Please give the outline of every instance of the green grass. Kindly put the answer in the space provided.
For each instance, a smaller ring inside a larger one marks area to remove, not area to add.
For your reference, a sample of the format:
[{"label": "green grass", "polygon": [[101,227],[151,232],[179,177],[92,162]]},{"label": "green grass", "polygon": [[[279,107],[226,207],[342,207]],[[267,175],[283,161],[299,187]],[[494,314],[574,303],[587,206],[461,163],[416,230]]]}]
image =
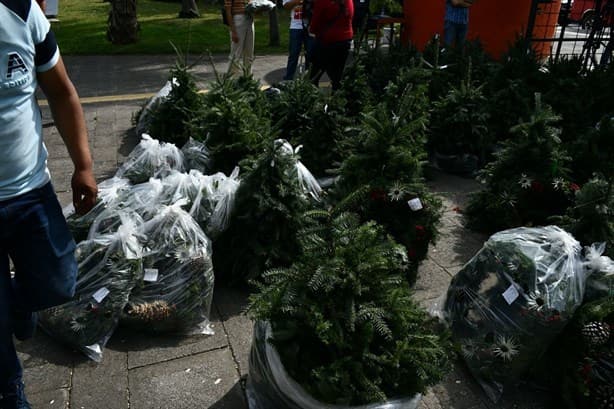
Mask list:
[{"label": "green grass", "polygon": [[[113,45],[106,38],[107,20],[110,4],[101,0],[62,0],[59,4],[59,21],[51,24],[63,55],[140,54],[174,54],[171,42],[183,52],[194,54],[210,53],[215,54],[228,53],[230,41],[227,27],[222,24],[219,6],[199,3],[200,18],[192,19],[181,19],[177,17],[180,10],[180,3],[145,0],[139,0],[137,4],[138,19],[140,26],[138,43],[126,45]],[[269,47],[269,26],[268,15],[257,16],[255,21],[256,27],[256,54],[287,53],[289,15],[286,10],[278,10],[281,47]]]}]

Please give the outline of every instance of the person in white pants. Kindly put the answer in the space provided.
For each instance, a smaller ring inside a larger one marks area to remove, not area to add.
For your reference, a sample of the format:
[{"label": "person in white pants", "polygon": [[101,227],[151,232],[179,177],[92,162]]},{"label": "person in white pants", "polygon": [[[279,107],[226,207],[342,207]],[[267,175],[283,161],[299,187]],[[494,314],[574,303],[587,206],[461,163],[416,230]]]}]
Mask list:
[{"label": "person in white pants", "polygon": [[233,75],[245,70],[245,72],[251,74],[252,65],[254,58],[254,43],[255,39],[253,18],[245,13],[245,7],[248,1],[242,0],[225,0],[225,7],[227,19],[230,23],[229,28],[230,28],[231,48],[229,58],[229,65],[228,72]]}]

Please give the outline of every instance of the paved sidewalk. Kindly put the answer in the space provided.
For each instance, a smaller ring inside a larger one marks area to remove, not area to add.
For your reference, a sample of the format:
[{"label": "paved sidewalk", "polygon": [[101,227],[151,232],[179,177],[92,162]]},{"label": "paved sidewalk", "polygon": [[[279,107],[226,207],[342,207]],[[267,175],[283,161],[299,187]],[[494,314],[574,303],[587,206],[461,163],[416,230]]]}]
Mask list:
[{"label": "paved sidewalk", "polygon": [[[103,361],[98,365],[39,332],[33,340],[17,344],[25,367],[25,383],[34,408],[109,409],[173,409],[214,408],[242,409],[247,408],[244,395],[244,378],[248,371],[248,356],[251,343],[252,323],[243,313],[246,303],[246,293],[232,289],[216,288],[212,310],[212,318],[215,335],[186,337],[145,335],[122,329],[117,330],[104,351]],[[163,85],[174,58],[167,56],[144,57],[66,57],[66,64],[82,97],[96,97],[116,96],[101,104],[93,99],[84,105],[97,178],[101,180],[110,177],[137,142],[131,123],[131,117],[144,101],[141,96],[155,92]],[[426,307],[432,307],[446,290],[451,278],[470,257],[481,247],[484,237],[463,229],[459,210],[466,204],[467,193],[478,188],[473,181],[435,172],[429,185],[444,198],[445,210],[440,239],[421,268],[415,290],[416,298]],[[421,402],[420,409],[457,409],[542,408],[542,398],[527,388],[509,393],[504,401],[497,404],[490,403],[461,364],[444,381],[432,388]],[[45,129],[45,139],[50,152],[49,164],[56,189],[63,204],[70,202],[69,188],[72,166],[55,128],[51,125]],[[281,80],[285,65],[285,56],[258,56],[255,65],[255,76],[268,84]],[[197,65],[196,71],[205,82],[214,75],[207,65]],[[225,57],[216,57],[218,69],[223,70]],[[48,108],[43,108],[45,123],[50,123]]]}]

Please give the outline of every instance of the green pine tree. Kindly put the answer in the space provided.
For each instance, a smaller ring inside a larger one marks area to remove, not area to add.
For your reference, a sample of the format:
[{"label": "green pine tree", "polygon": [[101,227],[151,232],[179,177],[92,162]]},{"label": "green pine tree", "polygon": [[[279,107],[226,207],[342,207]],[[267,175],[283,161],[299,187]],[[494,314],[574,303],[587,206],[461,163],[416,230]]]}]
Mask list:
[{"label": "green pine tree", "polygon": [[306,216],[307,226],[299,235],[301,251],[289,268],[269,270],[265,273],[258,292],[251,296],[249,312],[256,319],[270,322],[273,330],[272,342],[277,349],[287,372],[318,400],[331,404],[358,405],[382,401],[390,398],[405,397],[424,391],[427,386],[439,381],[450,366],[448,362],[450,350],[447,338],[434,332],[431,321],[411,298],[409,289],[403,278],[408,265],[404,250],[385,234],[383,229],[372,222],[360,224],[358,216],[345,212],[334,217],[328,212],[312,212]]}]

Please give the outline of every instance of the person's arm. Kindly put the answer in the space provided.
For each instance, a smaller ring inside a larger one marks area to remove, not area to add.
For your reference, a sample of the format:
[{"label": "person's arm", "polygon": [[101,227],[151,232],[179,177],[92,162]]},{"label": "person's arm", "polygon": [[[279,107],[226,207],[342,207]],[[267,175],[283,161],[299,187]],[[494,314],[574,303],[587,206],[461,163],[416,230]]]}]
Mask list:
[{"label": "person's arm", "polygon": [[473,2],[473,0],[450,0],[450,3],[455,7],[462,7],[467,8],[471,6]]},{"label": "person's arm", "polygon": [[231,34],[232,43],[233,42],[237,43],[239,40],[234,23],[232,12],[233,1],[236,1],[234,0],[225,0],[224,3],[225,10],[226,16]]},{"label": "person's arm", "polygon": [[71,185],[73,193],[73,203],[77,214],[85,214],[95,205],[97,193],[97,187],[93,173],[93,163],[88,143],[87,131],[82,109],[77,92],[69,78],[61,57],[54,67],[46,71],[37,73],[38,83],[46,96],[57,128],[66,146],[74,166],[74,172]]}]

